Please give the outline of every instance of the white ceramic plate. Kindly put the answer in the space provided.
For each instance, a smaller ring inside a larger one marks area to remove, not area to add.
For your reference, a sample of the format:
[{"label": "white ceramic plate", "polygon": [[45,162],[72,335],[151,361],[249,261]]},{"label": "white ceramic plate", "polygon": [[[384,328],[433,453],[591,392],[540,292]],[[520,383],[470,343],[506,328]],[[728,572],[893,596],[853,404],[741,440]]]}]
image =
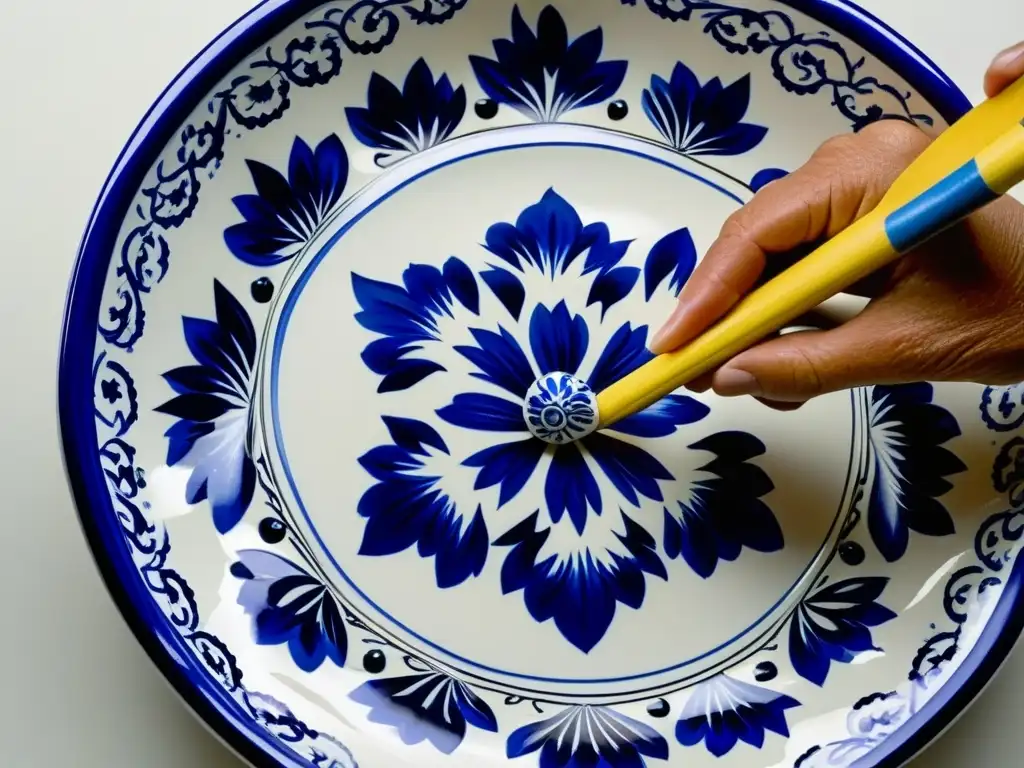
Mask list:
[{"label": "white ceramic plate", "polygon": [[898,766],[942,730],[989,679],[1021,629],[1019,549],[1024,513],[1024,388],[918,385],[835,394],[783,415],[752,402],[677,394],[608,431],[576,440],[590,418],[584,384],[598,390],[648,357],[645,344],[725,218],[766,182],[800,165],[822,140],[887,116],[939,129],[969,105],[916,49],[852,5],[821,0],[562,0],[552,5],[531,0],[282,0],[261,4],[192,63],[142,123],[106,185],[84,241],[69,300],[59,388],[64,447],[84,526],[111,590],[142,643],[190,705],[254,765],[479,768],[506,764],[555,768]]}]

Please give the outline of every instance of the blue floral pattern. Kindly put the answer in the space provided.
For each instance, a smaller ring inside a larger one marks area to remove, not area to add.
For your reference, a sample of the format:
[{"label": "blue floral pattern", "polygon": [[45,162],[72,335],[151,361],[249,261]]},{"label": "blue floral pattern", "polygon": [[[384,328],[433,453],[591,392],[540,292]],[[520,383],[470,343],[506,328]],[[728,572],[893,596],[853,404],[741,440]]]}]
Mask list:
[{"label": "blue floral pattern", "polygon": [[440,337],[438,321],[442,316],[453,317],[452,305],[456,300],[465,310],[478,314],[479,288],[473,274],[461,260],[451,256],[442,269],[427,265],[411,265],[403,274],[403,287],[366,278],[356,273],[352,276],[353,289],[362,309],[356,316],[357,322],[369,331],[381,334],[383,338],[367,346],[362,355],[363,361],[371,371],[383,377],[377,390],[382,393],[405,390],[433,374],[445,370],[442,364],[409,353],[421,350],[424,342],[438,341]]},{"label": "blue floral pattern", "polygon": [[798,706],[799,702],[789,696],[721,674],[694,687],[681,712],[675,728],[676,739],[684,746],[694,746],[703,742],[708,752],[717,757],[725,756],[741,741],[758,749],[763,747],[767,731],[786,737],[790,736],[785,711]]},{"label": "blue floral pattern", "polygon": [[606,707],[584,705],[568,708],[548,719],[521,727],[508,736],[505,754],[512,759],[539,752],[539,768],[644,768],[648,765],[645,759],[668,760],[669,752],[667,740],[649,726]]},{"label": "blue floral pattern", "polygon": [[[491,546],[507,549],[500,577],[505,594],[521,591],[530,614],[537,623],[552,621],[564,637],[583,652],[590,652],[605,635],[620,603],[637,610],[644,602],[647,576],[668,579],[654,536],[624,509],[650,503],[664,504],[666,555],[681,558],[706,579],[720,560],[735,560],[744,546],[768,553],[783,548],[782,530],[762,497],[773,489],[772,481],[751,461],[765,451],[762,443],[744,432],[722,432],[690,446],[711,456],[701,480],[691,485],[688,496],[666,499],[663,487],[677,479],[652,453],[627,438],[662,439],[707,417],[708,407],[692,397],[676,393],[604,431],[559,444],[534,423],[569,380],[565,403],[576,406],[569,393],[598,391],[648,360],[647,326],[590,324],[564,300],[551,305],[535,300],[528,311],[523,280],[585,279],[591,282],[587,305],[600,304],[601,315],[632,292],[643,272],[646,301],[659,289],[677,294],[696,263],[694,242],[685,228],[668,234],[653,246],[642,267],[621,266],[631,241],[613,240],[604,222],[584,223],[572,205],[552,189],[511,223],[496,223],[485,233],[484,247],[506,266],[491,265],[478,276],[508,313],[509,324],[485,329],[474,324],[480,300],[472,270],[455,256],[441,269],[416,265],[405,272],[401,286],[352,275],[360,325],[383,336],[367,345],[362,359],[384,379],[382,390],[414,387],[420,378],[446,370],[433,360],[444,350],[469,363],[470,377],[457,383],[450,403],[437,410],[440,424],[476,433],[486,447],[456,459],[476,472],[475,491],[496,490],[496,505],[462,509],[445,489],[450,471],[438,468],[451,451],[438,429],[420,420],[384,417],[393,442],[365,453],[360,462],[375,482],[360,499],[359,514],[367,520],[359,553],[372,556],[393,555],[415,547],[420,556],[434,559],[436,584],[450,589],[483,572]],[[545,508],[512,525],[491,541],[488,521],[493,509],[496,521],[535,475],[543,482]],[[435,320],[442,314],[468,328],[472,344],[450,344]],[[579,545],[564,554],[552,551],[552,530],[567,521]],[[611,527],[611,548],[587,545],[592,520],[607,515],[603,528]],[[619,494],[619,509],[607,510],[598,482],[608,482]],[[592,363],[582,370],[593,340],[604,341]],[[415,375],[396,376],[397,364],[416,365]],[[405,359],[405,351],[415,349],[418,357]]]},{"label": "blue floral pattern", "polygon": [[982,417],[989,428],[995,431],[1004,432],[1018,429],[1024,425],[1024,384],[1000,387],[985,387],[980,408]]},{"label": "blue floral pattern", "polygon": [[900,559],[908,548],[910,531],[929,536],[946,536],[955,533],[954,523],[948,511],[938,499],[953,487],[948,477],[966,470],[963,462],[943,444],[960,435],[959,425],[948,411],[933,403],[933,387],[926,383],[890,387],[876,386],[871,390],[870,413],[870,441],[875,475],[870,494],[868,513],[868,529],[879,552],[890,562]]},{"label": "blue floral pattern", "polygon": [[602,103],[614,95],[626,77],[627,61],[602,61],[603,31],[599,26],[571,40],[564,20],[556,8],[549,4],[539,14],[536,32],[526,23],[518,6],[513,9],[510,39],[498,39],[494,41],[495,60],[472,54],[470,62],[481,88],[496,103],[509,105],[536,122],[555,122],[569,111]]},{"label": "blue floral pattern", "polygon": [[410,69],[401,90],[381,75],[373,72],[369,82],[366,107],[347,107],[345,111],[353,135],[364,145],[382,150],[375,158],[378,165],[385,166],[406,155],[425,150],[442,142],[454,132],[464,116],[466,107],[466,95],[464,87],[453,88],[447,75],[441,75],[436,81],[426,61],[421,57]]},{"label": "blue floral pattern", "polygon": [[257,343],[254,325],[242,305],[219,281],[214,281],[215,321],[188,317],[183,319],[184,338],[197,364],[167,371],[163,376],[177,396],[155,409],[178,419],[167,431],[168,447],[166,462],[170,466],[182,465],[192,470],[186,489],[186,501],[190,504],[208,501],[212,510],[214,523],[219,533],[227,533],[242,519],[252,500],[256,483],[256,472],[251,451],[251,390]]},{"label": "blue floral pattern", "polygon": [[[166,276],[172,259],[167,233],[186,224],[198,206],[204,180],[217,173],[229,136],[271,125],[287,112],[296,90],[326,84],[340,72],[344,56],[379,53],[396,38],[402,19],[434,25],[451,19],[468,0],[357,0],[307,20],[303,34],[254,58],[210,99],[209,117],[185,126],[168,156],[156,165],[139,198],[138,223],[122,237],[114,260],[118,286],[100,319],[101,348],[94,369],[96,420],[101,429],[100,457],[121,527],[146,585],[205,672],[261,726],[315,767],[355,768],[355,760],[342,743],[305,725],[283,704],[245,686],[235,659],[223,641],[199,628],[200,610],[187,580],[168,565],[170,538],[160,522],[151,522],[141,494],[148,484],[128,433],[139,419],[139,395],[129,369],[107,353],[133,349],[145,333],[143,300]],[[168,431],[168,464],[189,469],[188,501],[209,501],[218,532],[233,530],[252,502],[255,473],[248,425],[257,340],[252,321],[235,297],[215,282],[215,320],[185,318],[185,340],[196,363],[165,374],[176,396],[157,409],[177,419]],[[702,17],[706,31],[732,52],[771,51],[776,79],[795,94],[825,91],[856,128],[883,116],[932,122],[908,108],[908,95],[859,73],[862,63],[850,59],[838,42],[799,33],[787,14],[755,12],[705,0],[644,0],[651,10],[669,20]],[[474,69],[485,93],[539,120],[556,120],[570,110],[607,101],[622,85],[626,62],[600,61],[603,43],[600,27],[570,41],[563,19],[544,10],[534,31],[514,14],[511,40],[495,41],[496,60]],[[230,250],[246,264],[267,267],[293,259],[344,195],[348,172],[346,151],[335,136],[313,147],[297,139],[286,175],[256,161],[249,165],[257,192],[235,201],[243,220],[224,236]],[[345,609],[324,583],[286,558],[254,550],[241,553],[232,573],[239,579],[258,642],[286,645],[300,669],[316,669],[327,659],[342,666],[347,652]],[[538,752],[542,766],[645,766],[645,758],[668,759],[668,745],[657,732],[609,708],[583,706],[518,730],[509,741],[509,757]],[[652,251],[641,270],[616,265],[630,243],[596,242],[581,246],[593,286],[588,306],[599,302],[604,312],[632,292],[642,270],[647,298],[665,282],[677,293],[692,269],[685,229],[669,235],[661,259]],[[654,536],[619,509],[621,551],[594,554],[576,573],[602,571],[619,592],[612,600],[640,605],[644,573],[666,578]],[[483,697],[444,673],[414,669],[408,684],[444,694],[444,737],[410,735],[410,743],[427,740],[443,751],[461,727],[492,731],[493,712]],[[480,279],[517,321],[529,309],[519,264],[506,263],[477,274],[441,275],[445,285],[433,293],[437,311],[472,309]],[[436,120],[412,124],[437,127],[418,148],[447,139],[461,122],[465,92],[425,66],[387,94],[406,97],[411,82],[430,84],[436,104]],[[390,430],[397,451],[384,465],[414,476],[447,448],[436,429],[425,424]],[[369,91],[361,135],[348,115],[353,135],[390,156],[417,149],[373,144],[406,124],[405,106],[388,113]],[[549,531],[538,512],[494,541],[531,567]],[[991,389],[981,409],[991,429],[1013,430],[1019,391]],[[742,464],[758,488],[771,483],[749,460],[761,453],[748,435],[728,445],[722,478]],[[998,489],[1020,496],[1020,452],[1009,444],[992,474]],[[757,730],[785,733],[785,714],[768,710],[747,690],[751,740]],[[721,155],[751,140],[741,115],[707,141]],[[379,721],[407,729],[383,700],[406,691],[380,685],[367,704]],[[652,411],[634,436],[659,436],[686,426]],[[380,348],[381,357],[393,366],[409,360],[417,343],[441,341],[435,336]],[[677,110],[697,111],[696,99],[673,87],[674,71],[660,95]],[[390,383],[404,390],[434,372],[408,368]],[[1008,560],[985,551],[978,567],[998,574]],[[462,527],[465,539],[488,543],[488,533],[465,533],[483,516],[479,507]],[[508,56],[509,48],[532,52],[525,67]],[[728,741],[709,721],[706,745]],[[581,735],[569,748],[551,738],[556,733]],[[761,515],[758,493],[741,501]],[[1009,520],[1001,518],[1004,542],[1014,540]],[[550,265],[572,261],[562,256],[540,258]],[[471,576],[483,565],[471,556],[467,560]],[[424,307],[431,301],[409,293],[409,301]],[[509,583],[527,583],[523,566]],[[300,604],[289,598],[292,589],[309,600]],[[427,711],[433,702],[404,700]],[[538,354],[531,346],[519,345],[524,354]],[[892,720],[884,711],[872,723]]]},{"label": "blue floral pattern", "polygon": [[822,585],[801,601],[791,620],[789,636],[789,651],[793,667],[800,676],[820,686],[824,684],[832,662],[849,663],[860,653],[876,650],[870,630],[897,617],[893,611],[877,602],[888,583],[888,579],[881,577],[863,577]]},{"label": "blue floral pattern", "polygon": [[410,674],[371,680],[361,686],[350,695],[353,700],[370,708],[369,721],[395,727],[404,745],[414,745],[427,741],[442,754],[452,754],[462,743],[470,726],[491,733],[498,732],[498,724],[492,708],[465,683],[418,660],[407,656],[406,663],[411,670]]},{"label": "blue floral pattern", "polygon": [[328,659],[340,667],[344,666],[348,649],[348,639],[344,614],[329,587],[300,567],[278,555],[260,550],[244,550],[238,553],[240,559],[231,566],[231,574],[243,582],[237,601],[252,618],[255,641],[262,645],[287,645],[290,655],[298,667],[306,672],[314,672]]},{"label": "blue floral pattern", "polygon": [[224,237],[229,250],[241,261],[254,266],[269,267],[294,258],[311,239],[333,208],[341,201],[347,181],[349,166],[347,154],[341,140],[334,134],[325,139],[313,150],[300,138],[295,139],[291,153],[287,178],[270,166],[253,160],[247,162],[257,194],[237,196],[233,202],[246,221],[225,229]]},{"label": "blue floral pattern", "polygon": [[[929,125],[934,123],[932,116],[915,111],[910,105],[912,95],[863,72],[866,61],[864,57],[854,58],[839,41],[826,32],[811,34],[797,28],[797,22],[785,12],[774,9],[759,11],[719,0],[640,0],[656,16],[672,22],[700,20],[704,31],[731,54],[770,53],[772,73],[781,86],[794,94],[809,95],[824,92],[831,97],[831,103],[857,130],[880,119],[898,119]],[[620,0],[623,5],[636,6],[639,0]]]},{"label": "blue floral pattern", "polygon": [[687,155],[736,155],[749,151],[758,145],[767,133],[767,127],[741,122],[750,102],[750,76],[746,75],[724,88],[718,77],[714,77],[702,86],[696,75],[680,61],[675,67],[668,81],[657,75],[652,76],[650,87],[642,92],[642,106],[648,118],[671,147]]},{"label": "blue floral pattern", "polygon": [[198,206],[203,178],[214,178],[223,158],[228,137],[268,126],[281,118],[291,106],[292,89],[313,88],[328,83],[341,71],[344,49],[362,55],[378,53],[394,42],[401,26],[400,8],[415,24],[439,24],[449,21],[469,0],[358,0],[343,9],[330,8],[303,23],[309,34],[291,39],[282,49],[268,48],[263,55],[249,60],[245,70],[218,88],[208,103],[209,116],[184,125],[172,154],[158,162],[150,181],[142,188],[135,212],[141,220],[122,240],[116,259],[116,273],[121,282],[112,301],[101,314],[98,332],[112,347],[129,350],[143,336],[145,324],[144,298],[162,281],[169,267],[170,250],[163,232],[183,226]]},{"label": "blue floral pattern", "polygon": [[538,378],[527,392],[524,415],[527,427],[533,435],[548,443],[565,444],[585,436],[593,431],[597,424],[596,395],[587,384],[566,373],[553,372]]}]

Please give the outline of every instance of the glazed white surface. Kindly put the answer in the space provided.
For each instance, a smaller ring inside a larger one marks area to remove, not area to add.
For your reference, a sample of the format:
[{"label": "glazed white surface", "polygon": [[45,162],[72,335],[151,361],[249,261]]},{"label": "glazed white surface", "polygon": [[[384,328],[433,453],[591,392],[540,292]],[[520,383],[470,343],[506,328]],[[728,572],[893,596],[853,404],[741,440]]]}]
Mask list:
[{"label": "glazed white surface", "polygon": [[[251,0],[178,0],[173,4],[94,0],[88,3],[43,4],[6,2],[0,5],[0,62],[6,75],[0,103],[0,141],[4,160],[0,183],[0,246],[9,272],[3,284],[3,435],[4,541],[0,567],[4,618],[0,625],[0,678],[5,695],[0,706],[0,765],[16,768],[56,765],[232,768],[239,765],[181,706],[135,642],[103,588],[79,529],[61,466],[55,416],[56,351],[66,283],[79,238],[95,196],[120,147],[151,102],[189,58],[251,4]],[[930,0],[926,16],[913,0],[862,0],[862,4],[911,38],[974,99],[981,98],[981,74],[995,50],[1024,36],[1024,6],[1017,0],[976,0],[968,14],[961,0]],[[1024,744],[1020,692],[1024,679],[1024,657],[1017,653],[985,695],[940,742],[912,765],[917,768],[1016,764]]]}]

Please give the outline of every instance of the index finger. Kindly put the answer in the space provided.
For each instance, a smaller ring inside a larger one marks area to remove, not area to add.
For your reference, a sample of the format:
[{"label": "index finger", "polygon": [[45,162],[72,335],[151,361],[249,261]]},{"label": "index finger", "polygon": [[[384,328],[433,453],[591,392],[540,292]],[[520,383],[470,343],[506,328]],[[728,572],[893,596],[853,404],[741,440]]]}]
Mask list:
[{"label": "index finger", "polygon": [[907,123],[876,123],[859,133],[837,137],[823,144],[800,169],[763,187],[746,205],[732,215],[680,293],[678,306],[650,343],[650,350],[657,354],[678,348],[723,316],[757,283],[771,259],[824,237],[830,237],[872,210],[895,178],[929,141],[923,132]]}]

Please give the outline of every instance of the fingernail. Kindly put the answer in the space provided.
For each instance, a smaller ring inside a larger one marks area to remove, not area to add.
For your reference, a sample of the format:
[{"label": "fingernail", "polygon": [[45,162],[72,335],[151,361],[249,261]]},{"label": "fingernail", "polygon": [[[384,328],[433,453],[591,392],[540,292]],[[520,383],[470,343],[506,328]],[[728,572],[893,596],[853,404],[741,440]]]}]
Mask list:
[{"label": "fingernail", "polygon": [[669,338],[678,327],[681,321],[685,316],[686,312],[686,306],[680,303],[676,306],[666,322],[662,326],[653,336],[648,345],[648,349],[655,354],[660,354],[669,351],[669,347],[666,346]]},{"label": "fingernail", "polygon": [[996,68],[1006,68],[1011,67],[1019,61],[1024,59],[1024,43],[1020,43],[999,53],[991,64]]},{"label": "fingernail", "polygon": [[718,371],[714,378],[713,387],[716,394],[726,397],[731,397],[747,395],[757,396],[761,394],[760,387],[755,376],[745,370],[725,368]]}]

